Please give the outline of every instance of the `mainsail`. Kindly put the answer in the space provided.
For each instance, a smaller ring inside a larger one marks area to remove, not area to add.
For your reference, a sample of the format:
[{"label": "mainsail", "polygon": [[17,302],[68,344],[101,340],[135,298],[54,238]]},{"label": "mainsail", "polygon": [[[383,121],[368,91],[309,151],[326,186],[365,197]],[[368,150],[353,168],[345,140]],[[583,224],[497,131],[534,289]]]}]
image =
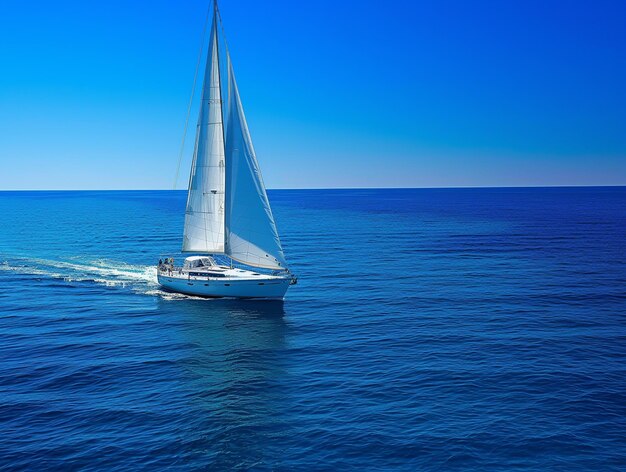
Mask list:
[{"label": "mainsail", "polygon": [[205,74],[193,162],[190,178],[183,239],[183,252],[206,253],[225,253],[225,232],[224,228],[225,212],[224,204],[225,184],[224,130],[223,123],[217,27],[217,17],[215,17],[212,25],[208,59]]},{"label": "mainsail", "polygon": [[[185,222],[183,252],[225,254],[235,260],[248,265],[271,269],[287,269],[287,266],[246,121],[230,59],[230,55],[226,49],[228,76],[228,111],[226,123],[223,123],[224,107],[219,61],[220,55],[217,28],[219,14],[216,5],[212,28],[194,156],[190,180]],[[224,127],[227,133],[224,139]]]}]

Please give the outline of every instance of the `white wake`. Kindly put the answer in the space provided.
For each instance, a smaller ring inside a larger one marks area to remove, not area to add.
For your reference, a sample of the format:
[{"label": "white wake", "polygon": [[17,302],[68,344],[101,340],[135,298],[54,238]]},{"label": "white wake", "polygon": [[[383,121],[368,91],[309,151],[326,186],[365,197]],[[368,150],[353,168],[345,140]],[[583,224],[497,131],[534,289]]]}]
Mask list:
[{"label": "white wake", "polygon": [[110,287],[116,287],[129,288],[134,292],[152,296],[157,296],[169,300],[197,298],[176,293],[166,292],[159,289],[156,266],[134,265],[122,262],[103,259],[89,260],[65,261],[30,258],[9,259],[0,263],[0,270],[25,275],[63,280],[69,283],[80,282],[93,283]]}]

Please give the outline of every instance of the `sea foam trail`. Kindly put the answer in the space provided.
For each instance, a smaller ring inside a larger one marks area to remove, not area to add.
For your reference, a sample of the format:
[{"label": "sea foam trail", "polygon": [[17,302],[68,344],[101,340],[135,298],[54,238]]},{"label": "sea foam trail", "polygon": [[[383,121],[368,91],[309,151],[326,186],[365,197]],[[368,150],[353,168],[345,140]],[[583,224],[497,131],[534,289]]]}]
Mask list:
[{"label": "sea foam trail", "polygon": [[172,293],[159,290],[156,266],[132,265],[127,263],[108,260],[65,261],[41,259],[37,258],[17,258],[0,262],[0,270],[26,275],[58,279],[68,282],[79,282],[94,283],[110,287],[118,287],[129,288],[135,292],[147,295],[160,297],[169,300],[196,298],[176,293]]}]

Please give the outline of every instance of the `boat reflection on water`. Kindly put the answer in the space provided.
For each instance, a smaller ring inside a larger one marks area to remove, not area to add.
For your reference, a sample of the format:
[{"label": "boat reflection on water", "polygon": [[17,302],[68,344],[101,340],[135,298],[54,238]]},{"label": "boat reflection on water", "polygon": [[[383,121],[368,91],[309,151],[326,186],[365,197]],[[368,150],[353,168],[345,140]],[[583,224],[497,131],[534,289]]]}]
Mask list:
[{"label": "boat reflection on water", "polygon": [[246,353],[257,352],[257,358],[262,359],[273,352],[284,348],[285,331],[287,326],[285,318],[284,301],[268,301],[228,299],[198,300],[191,300],[159,301],[158,313],[167,318],[167,322],[187,349],[192,349],[195,357],[189,361],[200,361],[199,357],[208,357],[207,361],[215,361],[220,359],[215,357],[228,353],[235,360],[243,358]]},{"label": "boat reflection on water", "polygon": [[280,301],[221,300],[188,300],[172,302],[160,301],[159,313],[169,317],[180,351],[177,363],[185,399],[184,411],[185,419],[181,439],[182,454],[187,457],[207,454],[212,467],[226,469],[247,464],[251,466],[261,460],[268,450],[281,447],[275,427],[276,419],[284,416],[288,382],[286,333],[288,328],[285,318],[284,302]]}]

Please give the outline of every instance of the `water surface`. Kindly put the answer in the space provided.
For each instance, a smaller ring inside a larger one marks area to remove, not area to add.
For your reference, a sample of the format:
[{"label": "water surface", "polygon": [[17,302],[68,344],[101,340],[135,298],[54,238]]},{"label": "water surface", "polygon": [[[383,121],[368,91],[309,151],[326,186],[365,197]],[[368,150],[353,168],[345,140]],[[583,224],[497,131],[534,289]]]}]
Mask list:
[{"label": "water surface", "polygon": [[155,282],[154,264],[160,256],[180,250],[185,192],[0,192],[0,432],[0,469],[15,470],[389,470],[626,470],[626,262],[626,188],[538,188],[528,189],[330,190],[269,192],[288,261],[300,279],[283,303],[200,299],[162,292]]}]

